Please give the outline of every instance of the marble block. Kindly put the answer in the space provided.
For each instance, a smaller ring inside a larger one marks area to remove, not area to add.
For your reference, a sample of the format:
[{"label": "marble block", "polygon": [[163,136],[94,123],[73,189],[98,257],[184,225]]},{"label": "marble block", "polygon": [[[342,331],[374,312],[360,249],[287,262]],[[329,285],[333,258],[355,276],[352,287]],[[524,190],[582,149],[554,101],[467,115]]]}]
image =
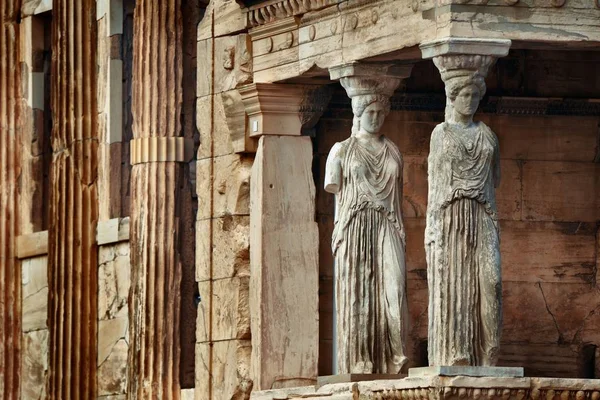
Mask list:
[{"label": "marble block", "polygon": [[483,377],[524,377],[524,371],[522,367],[502,367],[480,366],[431,366],[427,367],[413,368],[409,369],[409,377],[449,376],[460,376]]}]

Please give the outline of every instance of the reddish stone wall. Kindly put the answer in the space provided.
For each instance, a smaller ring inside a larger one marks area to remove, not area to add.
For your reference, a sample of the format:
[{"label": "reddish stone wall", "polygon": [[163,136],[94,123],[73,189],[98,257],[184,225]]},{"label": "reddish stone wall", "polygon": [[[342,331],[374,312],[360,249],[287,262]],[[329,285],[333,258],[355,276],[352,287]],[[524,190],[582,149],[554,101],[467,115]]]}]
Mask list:
[{"label": "reddish stone wall", "polygon": [[[599,377],[598,361],[594,362],[595,346],[600,345],[600,293],[597,286],[600,245],[598,231],[600,219],[600,171],[598,143],[600,139],[600,116],[520,115],[481,113],[475,119],[485,122],[495,131],[500,141],[502,181],[497,193],[501,232],[501,248],[503,271],[504,325],[500,365],[523,366],[529,376]],[[435,111],[392,111],[383,128],[386,135],[398,145],[404,157],[404,219],[407,231],[408,296],[411,319],[411,351],[416,365],[426,365],[427,307],[426,263],[423,245],[427,194],[427,162],[430,135],[435,125],[443,120],[443,110]],[[333,196],[322,190],[325,161],[331,145],[349,137],[352,118],[349,102],[340,90],[319,124],[315,141],[315,178],[317,186],[317,217],[320,228],[320,321],[320,375],[331,374],[332,332],[333,265],[330,245],[334,207]],[[433,65],[424,62],[417,65],[406,87],[412,91],[443,93],[440,77],[432,75]],[[506,86],[514,84],[506,78],[510,71],[507,64],[520,66],[522,54],[517,54],[496,69],[490,78],[490,94],[497,96],[509,91]],[[534,90],[525,94],[532,96],[564,95],[560,85],[566,78],[558,77],[553,93],[546,84],[543,94]],[[564,63],[562,70],[568,69],[569,61],[563,57]],[[588,64],[587,73],[593,75],[593,66]],[[540,75],[538,65],[531,73]],[[426,109],[429,104],[420,104],[417,108]],[[561,58],[551,52],[551,59]],[[587,70],[579,67],[577,75]],[[580,90],[576,83],[573,92]],[[521,79],[517,73],[512,79]]]}]

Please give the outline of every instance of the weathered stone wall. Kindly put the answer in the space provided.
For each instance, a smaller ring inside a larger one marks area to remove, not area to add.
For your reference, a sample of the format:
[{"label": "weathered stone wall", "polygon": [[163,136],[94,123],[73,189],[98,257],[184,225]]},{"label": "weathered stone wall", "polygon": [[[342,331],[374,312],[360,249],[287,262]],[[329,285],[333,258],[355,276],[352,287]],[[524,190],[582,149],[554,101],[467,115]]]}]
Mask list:
[{"label": "weathered stone wall", "polygon": [[244,20],[235,1],[211,1],[198,28],[196,122],[200,135],[196,169],[198,202],[196,229],[196,279],[198,283],[200,299],[196,335],[196,400],[229,399],[242,399],[249,395],[253,383],[249,379],[250,358],[249,277],[249,184],[253,155],[235,154],[230,129],[225,118],[226,99],[235,95],[235,86],[249,82],[248,61],[247,34],[237,32],[244,30]]},{"label": "weathered stone wall", "polygon": [[116,243],[110,243],[99,247],[98,277],[98,376],[98,399],[125,399],[127,384],[128,334],[128,299],[130,283],[130,270],[129,243],[125,241]]},{"label": "weathered stone wall", "polygon": [[35,399],[46,399],[46,380],[48,369],[48,348],[49,332],[47,324],[48,308],[48,292],[47,255],[38,256],[21,260],[22,286],[22,301],[21,308],[23,317],[22,330],[22,346],[23,350],[21,364],[21,399]]},{"label": "weathered stone wall", "polygon": [[[600,92],[593,64],[599,56],[588,53],[532,52],[514,52],[505,60],[501,60],[488,79],[489,99],[484,100],[476,119],[484,122],[495,131],[500,141],[502,179],[497,195],[501,232],[501,248],[503,272],[504,324],[500,365],[524,366],[529,376],[591,377],[594,372],[594,346],[600,346],[598,305],[600,301],[597,283],[600,247],[597,240],[600,217],[600,170],[598,149],[600,117],[597,108],[586,102],[575,103],[560,99],[548,100],[542,97],[600,97]],[[427,160],[430,134],[437,123],[443,121],[444,88],[432,64],[423,61],[415,66],[405,88],[413,95],[402,96],[399,90],[393,101],[393,110],[384,124],[385,134],[398,145],[404,157],[404,219],[407,231],[408,298],[411,317],[411,350],[415,364],[425,365],[427,330],[427,268],[423,245],[427,199]],[[320,228],[321,319],[320,374],[331,374],[333,274],[330,241],[333,226],[334,198],[322,189],[325,161],[331,145],[349,137],[353,115],[341,90],[319,123],[315,145],[315,177],[317,181],[317,216]],[[495,96],[521,96],[517,99],[505,98],[498,101]],[[595,377],[600,376],[596,362]],[[535,101],[521,97],[537,97]]]}]

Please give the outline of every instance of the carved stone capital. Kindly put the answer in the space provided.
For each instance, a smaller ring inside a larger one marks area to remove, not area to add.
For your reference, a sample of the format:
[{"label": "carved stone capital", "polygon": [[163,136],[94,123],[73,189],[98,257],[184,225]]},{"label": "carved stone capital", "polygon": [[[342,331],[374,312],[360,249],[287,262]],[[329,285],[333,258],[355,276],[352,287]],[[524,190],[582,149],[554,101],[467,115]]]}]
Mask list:
[{"label": "carved stone capital", "polygon": [[258,137],[264,135],[299,135],[314,127],[329,102],[331,95],[331,89],[326,86],[313,85],[267,84],[258,83],[245,86],[238,89],[248,117],[248,122],[246,130],[248,137]]},{"label": "carved stone capital", "polygon": [[411,64],[404,65],[384,64],[353,63],[343,65],[329,68],[331,80],[339,80],[350,98],[366,95],[383,95],[390,98],[402,80],[410,76],[413,65]]},{"label": "carved stone capital", "polygon": [[428,59],[432,58],[441,75],[444,82],[457,75],[468,73],[476,73],[485,78],[491,65],[493,65],[496,59],[507,55],[511,45],[511,41],[506,39],[453,38],[449,37],[421,44],[420,47],[424,59]]}]

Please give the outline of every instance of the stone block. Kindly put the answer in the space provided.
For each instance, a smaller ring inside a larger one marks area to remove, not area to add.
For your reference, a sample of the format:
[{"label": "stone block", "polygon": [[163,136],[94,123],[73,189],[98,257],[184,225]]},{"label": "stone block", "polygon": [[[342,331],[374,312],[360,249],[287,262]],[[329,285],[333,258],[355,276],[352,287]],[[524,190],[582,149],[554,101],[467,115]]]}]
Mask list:
[{"label": "stone block", "polygon": [[21,264],[22,270],[22,311],[23,315],[22,324],[22,332],[28,332],[47,328],[48,306],[48,287],[47,256],[24,259]]},{"label": "stone block", "polygon": [[211,236],[211,229],[212,219],[207,218],[196,222],[196,274],[195,278],[197,282],[205,281],[211,279]]},{"label": "stone block", "polygon": [[246,27],[246,16],[242,11],[240,6],[237,2],[228,0],[215,0],[210,2],[206,10],[204,17],[198,26],[197,39],[200,40],[227,35],[244,30]]},{"label": "stone block", "polygon": [[48,230],[34,233],[23,235],[17,237],[16,252],[17,258],[26,258],[44,255],[48,253]]},{"label": "stone block", "polygon": [[98,396],[113,395],[125,395],[127,387],[127,368],[128,348],[127,339],[122,338],[115,343],[106,359],[99,362],[97,374],[98,378]]},{"label": "stone block", "polygon": [[396,143],[401,152],[405,156],[427,156],[429,153],[429,147],[431,134],[438,122],[434,121],[416,121],[416,116],[412,116],[413,113],[409,113],[398,111],[392,111],[387,118],[382,129],[383,133],[389,138]]},{"label": "stone block", "polygon": [[211,304],[212,299],[211,296],[211,289],[212,281],[203,281],[198,283],[198,288],[200,299],[197,309],[196,334],[196,343],[208,343],[210,340],[210,314],[212,305]]},{"label": "stone block", "polygon": [[595,163],[555,162],[542,162],[530,161],[523,164],[523,219],[527,220],[550,221],[570,221],[592,222],[600,220],[600,165]]},{"label": "stone block", "polygon": [[129,216],[124,218],[115,218],[108,220],[98,222],[96,239],[97,238],[98,245],[112,244],[123,241],[128,241],[130,232],[130,220]]},{"label": "stone block", "polygon": [[481,118],[494,130],[499,140],[501,158],[506,159],[549,161],[569,161],[590,162],[594,161],[597,152],[596,145],[598,138],[598,117],[549,116],[487,115],[483,114]]},{"label": "stone block", "polygon": [[47,329],[24,333],[22,340],[21,377],[21,399],[45,399],[46,395],[45,386],[46,376],[48,372],[48,353],[49,333]]},{"label": "stone block", "polygon": [[[202,40],[199,40],[197,46],[197,86],[196,95],[199,97],[207,96],[213,94],[213,44],[211,39],[206,39]],[[205,18],[209,15],[205,15],[204,21],[211,18]]]},{"label": "stone block", "polygon": [[212,102],[214,96],[210,95],[197,98],[196,105],[196,124],[200,137],[200,142],[197,153],[197,160],[199,161],[211,157],[212,152],[211,145],[213,134],[213,106]]},{"label": "stone block", "polygon": [[214,158],[213,208],[214,212],[213,217],[219,217],[229,215],[249,215],[250,185],[250,176],[252,164],[252,158],[248,156],[243,156],[234,154]]},{"label": "stone block", "polygon": [[409,377],[443,376],[459,376],[482,377],[523,377],[524,373],[523,368],[515,367],[502,367],[480,366],[430,366],[428,367],[413,368],[409,369]]},{"label": "stone block", "polygon": [[195,390],[193,389],[182,389],[181,391],[181,395],[180,400],[194,400],[195,392]]},{"label": "stone block", "polygon": [[[581,343],[585,342],[596,343],[600,340],[598,333],[600,326],[600,316],[597,311],[600,298],[596,289],[587,284],[528,282],[503,282],[503,337],[506,341],[529,343]],[[530,321],[537,321],[533,325]]]},{"label": "stone block", "polygon": [[500,184],[496,191],[496,200],[498,212],[498,219],[517,220],[521,219],[522,209],[522,187],[521,166],[519,162],[511,160],[500,160],[501,178]]},{"label": "stone block", "polygon": [[[100,320],[98,324],[98,365],[102,365],[111,355],[115,351],[122,351],[121,345],[119,344],[122,340],[126,342],[129,340],[128,335],[128,316],[107,320]],[[125,365],[126,363],[126,356],[125,358]]]},{"label": "stone block", "polygon": [[210,388],[211,382],[210,382],[212,370],[211,371],[210,350],[210,343],[196,343],[195,358],[196,367],[195,370],[195,400],[205,400],[210,398]]},{"label": "stone block", "polygon": [[213,221],[213,279],[228,278],[228,277],[248,275],[250,268],[250,251],[249,247],[250,221],[249,216],[233,216],[227,215]]},{"label": "stone block", "polygon": [[212,305],[213,309],[213,318],[212,337],[214,341],[237,339],[250,339],[249,286],[249,276],[242,276],[231,278],[221,279],[213,281]]},{"label": "stone block", "polygon": [[252,347],[249,340],[229,340],[225,341],[215,342],[213,346],[213,353],[212,368],[211,372],[213,393],[218,394],[217,398],[230,399],[240,399],[249,398],[251,392],[253,387],[253,383],[250,377],[250,363]]},{"label": "stone block", "polygon": [[213,159],[209,158],[196,161],[196,176],[197,198],[198,203],[197,218],[199,220],[206,219],[212,217],[211,197],[213,189],[213,181],[212,177]]},{"label": "stone block", "polygon": [[403,218],[421,218],[426,216],[428,188],[427,173],[427,160],[425,157],[405,156],[403,170],[403,201],[402,208]]},{"label": "stone block", "polygon": [[250,35],[246,34],[238,34],[240,35],[218,37],[214,39],[214,66],[215,70],[214,93],[219,93],[231,90],[241,85],[251,83],[252,81],[252,52]]},{"label": "stone block", "polygon": [[128,299],[130,283],[130,269],[129,242],[112,245],[99,247],[99,254],[98,279],[98,316],[100,320],[112,319],[118,317],[127,317],[128,313]]},{"label": "stone block", "polygon": [[562,223],[527,221],[502,221],[501,226],[501,251],[503,271],[503,281],[528,282],[580,283],[595,284],[596,280],[596,225],[592,223]]}]

